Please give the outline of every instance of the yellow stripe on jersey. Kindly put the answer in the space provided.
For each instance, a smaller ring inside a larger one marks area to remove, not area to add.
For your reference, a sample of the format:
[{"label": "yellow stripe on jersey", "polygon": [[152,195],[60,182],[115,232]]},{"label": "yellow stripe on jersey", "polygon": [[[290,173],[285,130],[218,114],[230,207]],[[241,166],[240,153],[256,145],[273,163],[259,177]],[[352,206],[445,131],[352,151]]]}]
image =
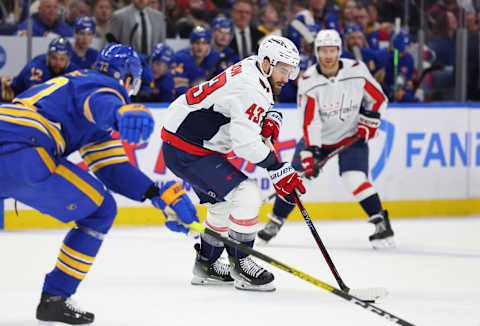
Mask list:
[{"label": "yellow stripe on jersey", "polygon": [[121,140],[117,139],[115,140],[111,140],[101,143],[95,143],[93,144],[91,143],[84,146],[78,152],[82,155],[87,152],[92,151],[98,151],[106,149],[111,147],[122,146],[122,144]]},{"label": "yellow stripe on jersey", "polygon": [[144,106],[140,104],[129,104],[121,107],[118,111],[119,113],[123,115],[125,112],[130,111],[142,111],[146,112],[151,115],[151,113],[149,109]]},{"label": "yellow stripe on jersey", "polygon": [[165,191],[161,194],[161,199],[168,205],[172,204],[173,203],[182,195],[186,193],[186,192],[179,183],[176,183],[171,186]]},{"label": "yellow stripe on jersey", "polygon": [[106,166],[120,163],[129,162],[128,158],[126,157],[119,157],[121,158],[117,158],[107,159],[103,161],[97,162],[99,163],[94,163],[93,165],[89,166],[89,169],[93,172],[95,172],[102,168]]},{"label": "yellow stripe on jersey", "polygon": [[127,156],[123,147],[116,147],[118,148],[114,148],[103,151],[94,152],[90,154],[84,156],[83,159],[86,164],[89,165],[94,162],[101,159],[113,156]]},{"label": "yellow stripe on jersey", "polygon": [[51,173],[53,173],[56,169],[56,165],[55,163],[45,149],[41,147],[35,147],[35,149],[38,153]]},{"label": "yellow stripe on jersey", "polygon": [[80,261],[82,261],[88,264],[92,264],[94,262],[95,258],[96,257],[89,256],[85,254],[79,252],[69,247],[63,243],[61,249],[62,250],[68,254],[70,256]]},{"label": "yellow stripe on jersey", "polygon": [[55,172],[63,177],[70,182],[86,195],[98,206],[102,204],[104,197],[94,188],[81,178],[67,168],[63,165],[58,165]]},{"label": "yellow stripe on jersey", "polygon": [[122,94],[116,90],[112,88],[108,88],[104,87],[106,88],[101,88],[96,91],[92,94],[88,96],[84,103],[84,115],[88,121],[93,122],[91,123],[96,123],[96,122],[91,111],[90,105],[89,101],[91,96],[97,93],[104,92],[109,92],[113,93],[119,97],[123,104],[126,104],[126,101]]},{"label": "yellow stripe on jersey", "polygon": [[61,251],[60,252],[58,258],[59,259],[66,265],[70,267],[72,267],[80,271],[85,273],[88,272],[91,266],[91,264],[88,264],[77,261],[71,258],[65,254]]},{"label": "yellow stripe on jersey", "polygon": [[61,262],[62,261],[57,260],[56,267],[60,269],[63,272],[71,276],[80,280],[83,280],[85,276],[85,274],[83,274],[77,271],[70,268],[66,265]]},{"label": "yellow stripe on jersey", "polygon": [[[59,130],[55,127],[45,118],[41,115],[35,112],[31,111],[26,108],[22,109],[20,108],[10,108],[5,106],[0,108],[0,114],[6,115],[15,118],[9,122],[11,122],[23,125],[28,125],[25,123],[25,119],[20,118],[27,118],[35,121],[41,124],[50,134],[54,139],[57,146],[57,151],[59,154],[64,152],[66,144],[64,139]],[[43,132],[45,131],[35,127]]]}]

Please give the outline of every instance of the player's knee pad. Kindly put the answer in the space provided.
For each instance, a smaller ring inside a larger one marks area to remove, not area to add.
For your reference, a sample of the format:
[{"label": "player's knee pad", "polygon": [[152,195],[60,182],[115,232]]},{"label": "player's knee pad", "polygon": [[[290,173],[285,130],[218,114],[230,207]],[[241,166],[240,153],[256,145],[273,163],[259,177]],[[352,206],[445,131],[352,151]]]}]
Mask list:
[{"label": "player's knee pad", "polygon": [[113,197],[109,192],[104,192],[104,199],[102,203],[98,209],[94,213],[87,217],[77,221],[79,228],[86,232],[90,231],[91,235],[95,236],[95,232],[102,234],[106,234],[110,229],[117,214],[117,208],[116,203]]},{"label": "player's knee pad", "polygon": [[251,233],[256,232],[256,226],[258,222],[258,214],[262,203],[260,190],[255,181],[250,179],[247,179],[239,184],[233,191],[226,196],[226,200],[230,202],[230,229],[240,233]]},{"label": "player's knee pad", "polygon": [[367,177],[364,172],[360,171],[344,171],[341,176],[344,184],[347,191],[352,193],[357,201],[361,201],[370,196],[376,193],[376,192],[372,184],[368,181]]}]

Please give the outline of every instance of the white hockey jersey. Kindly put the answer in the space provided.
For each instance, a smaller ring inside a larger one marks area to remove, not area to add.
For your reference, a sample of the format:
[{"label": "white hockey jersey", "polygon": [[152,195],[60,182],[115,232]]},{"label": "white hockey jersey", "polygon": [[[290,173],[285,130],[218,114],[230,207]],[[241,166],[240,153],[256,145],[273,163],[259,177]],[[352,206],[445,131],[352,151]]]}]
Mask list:
[{"label": "white hockey jersey", "polygon": [[162,139],[167,142],[192,154],[206,154],[210,151],[226,154],[234,149],[236,155],[254,163],[258,163],[264,160],[270,152],[269,148],[263,143],[260,134],[261,129],[260,125],[264,115],[273,105],[273,97],[269,82],[262,74],[256,66],[256,56],[251,56],[230,67],[214,78],[190,89],[186,93],[175,100],[168,108],[169,116],[162,131]]},{"label": "white hockey jersey", "polygon": [[299,118],[307,146],[316,146],[323,147],[337,146],[350,137],[356,134],[360,108],[363,102],[364,109],[374,111],[384,111],[388,101],[377,81],[373,78],[364,63],[349,59],[340,59],[340,68],[336,76],[328,78],[320,72],[318,65],[310,66],[299,80],[298,87],[298,108]]}]

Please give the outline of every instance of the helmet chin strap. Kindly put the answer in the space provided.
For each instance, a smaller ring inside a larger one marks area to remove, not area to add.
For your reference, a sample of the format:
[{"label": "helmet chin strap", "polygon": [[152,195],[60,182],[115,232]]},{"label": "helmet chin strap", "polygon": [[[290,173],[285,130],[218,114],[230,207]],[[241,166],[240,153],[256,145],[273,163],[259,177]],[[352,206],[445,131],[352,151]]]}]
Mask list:
[{"label": "helmet chin strap", "polygon": [[[262,64],[259,64],[259,66],[260,70],[265,77],[268,78],[271,76],[273,71],[274,65],[273,66],[271,62],[270,64],[270,60],[269,62],[270,68],[268,73],[266,73],[263,69],[263,62],[265,61],[262,61]],[[266,59],[262,59],[264,60]]]}]

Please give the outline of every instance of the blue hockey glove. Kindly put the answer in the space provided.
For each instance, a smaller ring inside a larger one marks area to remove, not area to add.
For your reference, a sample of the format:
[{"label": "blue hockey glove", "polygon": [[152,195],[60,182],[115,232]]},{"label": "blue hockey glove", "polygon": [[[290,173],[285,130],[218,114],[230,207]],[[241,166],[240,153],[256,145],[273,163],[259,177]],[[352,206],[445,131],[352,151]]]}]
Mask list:
[{"label": "blue hockey glove", "polygon": [[129,104],[121,107],[116,113],[117,125],[121,138],[126,140],[129,143],[139,144],[147,141],[153,131],[154,125],[154,121],[151,112],[145,106],[138,104]]},{"label": "blue hockey glove", "polygon": [[166,227],[172,231],[186,233],[184,234],[189,234],[190,230],[183,225],[188,225],[194,222],[198,222],[199,220],[196,214],[196,210],[185,191],[181,186],[181,185],[171,180],[160,189],[155,185],[158,192],[155,196],[151,197],[152,205],[162,210],[166,219]]}]

